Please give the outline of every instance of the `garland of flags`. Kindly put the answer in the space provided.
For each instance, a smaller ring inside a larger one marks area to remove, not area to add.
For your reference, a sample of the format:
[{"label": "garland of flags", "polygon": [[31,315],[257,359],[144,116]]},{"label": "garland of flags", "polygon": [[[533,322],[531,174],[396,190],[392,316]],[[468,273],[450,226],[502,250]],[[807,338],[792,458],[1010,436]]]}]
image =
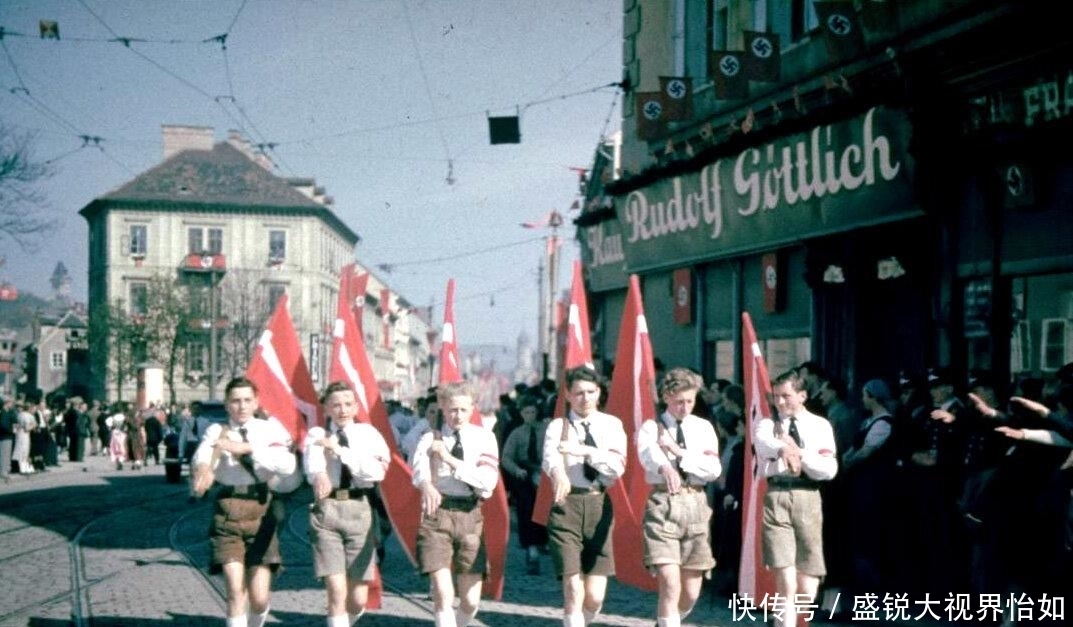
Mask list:
[{"label": "garland of flags", "polygon": [[[718,100],[744,100],[749,98],[750,82],[776,82],[781,80],[781,42],[778,34],[763,31],[743,30],[743,50],[722,49],[709,51],[707,79],[711,80],[714,98]],[[887,0],[869,0],[864,2],[860,16],[851,0],[818,0],[813,3],[829,59],[836,63],[845,62],[856,57],[864,50],[865,40],[861,26],[862,22],[872,29],[883,28],[884,20],[889,21],[892,3]],[[659,76],[660,91],[636,92],[635,97],[636,134],[640,140],[650,141],[666,138],[673,130],[672,123],[693,121],[693,78],[684,76]],[[727,126],[728,133],[749,133],[758,129],[757,112],[750,108],[744,115],[744,119],[732,119]],[[851,94],[852,90],[845,76],[827,74],[824,79],[828,94],[837,89]],[[693,156],[695,148],[688,140],[679,147],[669,138],[662,147],[663,154],[673,154],[681,147],[688,156]],[[782,117],[782,106],[773,100],[770,104],[771,120],[777,123]],[[798,88],[794,87],[793,108],[802,116],[805,112]],[[716,138],[709,122],[699,135],[702,140],[712,141]]]}]

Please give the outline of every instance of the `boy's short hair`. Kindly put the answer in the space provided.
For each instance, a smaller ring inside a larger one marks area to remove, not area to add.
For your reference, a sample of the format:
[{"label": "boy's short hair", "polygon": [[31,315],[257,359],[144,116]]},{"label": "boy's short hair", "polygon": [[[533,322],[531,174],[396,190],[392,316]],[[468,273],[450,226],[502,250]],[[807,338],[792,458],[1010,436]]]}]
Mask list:
[{"label": "boy's short hair", "polygon": [[331,395],[338,392],[348,391],[353,393],[354,391],[349,383],[342,381],[333,381],[324,389],[319,399],[321,404],[325,404]]},{"label": "boy's short hair", "polygon": [[564,377],[565,381],[565,385],[567,389],[572,388],[573,383],[580,381],[593,383],[598,386],[602,386],[602,378],[595,370],[587,366],[578,366],[567,370]]},{"label": "boy's short hair", "polygon": [[229,396],[231,391],[238,388],[251,388],[256,396],[259,392],[258,388],[253,381],[243,376],[231,378],[225,388],[225,397]]},{"label": "boy's short hair", "polygon": [[772,383],[773,387],[787,383],[790,383],[793,389],[798,392],[806,391],[806,384],[804,379],[798,370],[790,370],[778,376]]},{"label": "boy's short hair", "polygon": [[475,399],[476,395],[472,385],[467,380],[442,384],[438,387],[436,396],[438,404],[445,405],[448,399],[458,396],[467,396],[471,399]]},{"label": "boy's short hair", "polygon": [[669,395],[690,390],[700,390],[704,385],[702,377],[693,370],[683,367],[676,367],[667,371],[659,383],[659,389],[660,395]]}]

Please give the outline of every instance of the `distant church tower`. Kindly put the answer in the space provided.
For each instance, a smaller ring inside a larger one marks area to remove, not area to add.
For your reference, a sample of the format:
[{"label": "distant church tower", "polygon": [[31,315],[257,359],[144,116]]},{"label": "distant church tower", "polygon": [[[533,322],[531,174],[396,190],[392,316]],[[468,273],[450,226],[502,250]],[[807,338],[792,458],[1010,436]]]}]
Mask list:
[{"label": "distant church tower", "polygon": [[533,358],[534,354],[532,342],[527,333],[523,330],[518,336],[517,343],[516,368],[514,374],[514,382],[519,383],[525,383],[531,385],[536,384],[539,380],[536,370],[534,369]]}]

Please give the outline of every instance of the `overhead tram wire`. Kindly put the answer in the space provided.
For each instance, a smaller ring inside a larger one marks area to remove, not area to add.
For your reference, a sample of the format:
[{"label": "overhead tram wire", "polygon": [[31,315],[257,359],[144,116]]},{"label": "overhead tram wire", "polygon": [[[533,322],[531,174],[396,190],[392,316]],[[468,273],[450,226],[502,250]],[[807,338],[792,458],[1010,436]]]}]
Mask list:
[{"label": "overhead tram wire", "polygon": [[[293,176],[294,172],[273,149],[279,144],[273,142],[269,142],[240,103],[235,94],[233,76],[229,59],[229,51],[227,40],[231,34],[248,1],[243,0],[224,33],[215,37],[205,39],[202,43],[216,42],[220,44],[228,92],[226,98],[235,108],[241,117],[253,132],[246,134],[254,141],[253,143],[268,160],[277,168]],[[215,97],[215,101],[222,106],[221,97]],[[272,150],[272,155],[268,154],[268,150]]]},{"label": "overhead tram wire", "polygon": [[[59,159],[85,147],[90,143],[86,139],[89,135],[81,132],[74,124],[55,111],[30,92],[25,84],[12,55],[4,42],[4,38],[0,35],[0,47],[2,47],[15,76],[19,83],[18,87],[8,90],[14,95],[26,100],[29,105],[45,117],[65,128],[73,134],[83,140],[83,144],[74,151],[61,155]],[[106,151],[101,144],[102,138],[95,137],[94,147],[98,148],[101,154],[131,175],[135,174],[131,168]],[[0,30],[0,34],[7,35],[11,33]]]},{"label": "overhead tram wire", "polygon": [[[416,58],[430,108],[434,115],[438,113],[435,100],[433,96],[430,83],[419,48],[418,42],[407,4],[407,0],[403,0],[402,7]],[[447,160],[448,170],[447,180],[448,184],[453,184],[453,160],[442,125],[436,124],[436,130]]]},{"label": "overhead tram wire", "polygon": [[220,108],[245,135],[252,136],[241,119],[235,116],[218,98],[213,96],[197,85],[181,76],[129,44],[134,38],[122,37],[109,25],[83,0],[77,0],[81,6],[103,26],[107,31],[113,35],[115,41],[123,43],[126,48],[161,71],[203,96],[216,103]]},{"label": "overhead tram wire", "polygon": [[522,245],[543,240],[543,236],[540,236],[472,251],[441,257],[406,261],[395,263],[385,263],[377,264],[377,268],[390,273],[396,268],[455,260],[468,257]]},{"label": "overhead tram wire", "polygon": [[[356,135],[385,131],[477,116],[486,116],[489,109],[504,109],[509,107],[486,107],[481,110],[433,117],[409,121],[350,129],[328,134],[310,136],[277,142],[278,146],[316,142]],[[621,90],[621,83],[613,82],[578,91],[512,106],[517,106],[524,110],[530,107],[586,95],[609,89]]]}]

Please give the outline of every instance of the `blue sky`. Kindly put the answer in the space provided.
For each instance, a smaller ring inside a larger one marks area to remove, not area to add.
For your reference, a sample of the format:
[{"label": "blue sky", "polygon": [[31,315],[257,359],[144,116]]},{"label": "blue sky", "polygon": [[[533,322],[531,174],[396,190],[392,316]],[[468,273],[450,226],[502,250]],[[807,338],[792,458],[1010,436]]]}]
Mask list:
[{"label": "blue sky", "polygon": [[[313,177],[335,200],[334,211],[363,238],[356,255],[367,266],[410,263],[378,274],[415,305],[442,304],[447,278],[457,279],[455,318],[461,343],[513,342],[522,330],[536,337],[537,269],[547,232],[520,228],[558,208],[565,216],[579,189],[573,166],[588,167],[599,139],[619,128],[621,99],[606,85],[621,80],[621,0],[212,0],[1,0],[0,23],[6,34],[0,54],[0,123],[16,133],[33,135],[35,158],[52,161],[53,174],[38,186],[59,226],[33,250],[23,250],[0,236],[1,278],[24,290],[46,295],[51,271],[59,260],[71,270],[75,297],[86,295],[86,227],[77,210],[161,161],[161,124],[212,125],[220,142],[230,128],[244,130],[254,143],[270,143],[280,176]],[[489,146],[486,115],[513,115],[521,108],[522,144]],[[58,22],[61,41],[39,39],[38,22],[43,19]],[[568,236],[560,272],[566,283],[578,247]],[[101,137],[100,148],[84,145],[80,135]],[[210,38],[227,33],[226,50]],[[129,48],[111,39],[133,38]]]}]

